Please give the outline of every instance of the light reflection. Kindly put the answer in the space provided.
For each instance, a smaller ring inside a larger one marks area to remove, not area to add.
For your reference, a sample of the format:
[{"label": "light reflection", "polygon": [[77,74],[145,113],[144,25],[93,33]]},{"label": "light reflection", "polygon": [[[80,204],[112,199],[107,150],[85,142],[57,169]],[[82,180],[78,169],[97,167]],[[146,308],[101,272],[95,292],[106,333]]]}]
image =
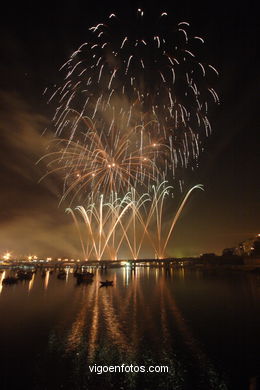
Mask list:
[{"label": "light reflection", "polygon": [[123,276],[124,286],[128,286],[129,284],[129,276],[131,271],[129,267],[124,267],[123,270]]},{"label": "light reflection", "polygon": [[32,289],[34,284],[35,277],[35,273],[33,273],[32,277],[28,284],[28,292],[29,294]]},{"label": "light reflection", "polygon": [[97,282],[95,285],[94,293],[95,291],[94,298],[94,305],[93,310],[92,319],[88,344],[89,344],[88,353],[88,358],[91,362],[94,358],[97,347],[97,341],[99,326],[100,308],[98,303],[99,297],[99,290]]},{"label": "light reflection", "polygon": [[1,274],[0,281],[0,294],[1,294],[3,286],[3,284],[2,283],[5,277],[6,271],[5,271]]},{"label": "light reflection", "polygon": [[182,267],[179,271],[180,279],[184,280],[185,274],[184,268]]},{"label": "light reflection", "polygon": [[47,270],[46,272],[44,284],[44,289],[47,290],[49,282],[50,272],[50,270]]},{"label": "light reflection", "polygon": [[127,352],[128,357],[132,351],[132,347],[130,342],[129,341],[121,328],[121,322],[117,315],[115,311],[115,308],[113,304],[113,300],[110,296],[108,299],[108,293],[107,295],[105,290],[104,292],[101,299],[103,304],[104,310],[104,316],[109,334],[109,335],[112,339],[113,343],[116,345],[125,352]]},{"label": "light reflection", "polygon": [[65,268],[66,276],[66,283],[68,283],[69,274],[70,268]]},{"label": "light reflection", "polygon": [[94,293],[94,289],[92,287],[89,293],[87,301],[86,298],[85,289],[83,288],[82,290],[78,290],[78,293],[76,294],[77,300],[80,293],[82,294],[81,301],[82,306],[73,324],[72,325],[71,330],[68,336],[67,341],[67,351],[72,351],[79,347],[82,341],[83,334],[86,324],[86,322],[88,318],[88,311],[92,303]]},{"label": "light reflection", "polygon": [[171,343],[169,343],[170,338],[171,340],[169,329],[169,325],[167,313],[166,302],[164,294],[165,285],[165,281],[161,278],[159,282],[160,305],[160,317],[162,334],[162,338],[164,346],[164,348],[167,348],[167,350],[171,349]]}]

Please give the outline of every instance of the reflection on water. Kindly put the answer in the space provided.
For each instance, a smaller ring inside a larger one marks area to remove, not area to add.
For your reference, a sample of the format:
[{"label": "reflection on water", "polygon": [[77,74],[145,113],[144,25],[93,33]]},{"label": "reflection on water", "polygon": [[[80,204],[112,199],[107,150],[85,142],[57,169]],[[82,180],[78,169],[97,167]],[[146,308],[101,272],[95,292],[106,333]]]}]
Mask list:
[{"label": "reflection on water", "polygon": [[45,275],[44,288],[46,290],[47,290],[49,282],[50,272],[50,270],[47,270]]},{"label": "reflection on water", "polygon": [[[207,273],[182,269],[177,271],[154,268],[124,268],[105,271],[97,270],[93,283],[78,285],[71,270],[66,269],[66,280],[58,280],[56,272],[36,272],[30,281],[11,286],[0,287],[0,344],[3,348],[0,359],[4,374],[3,388],[17,388],[19,375],[30,376],[27,388],[40,389],[48,388],[83,389],[102,388],[107,389],[118,387],[124,389],[245,389],[256,388],[260,373],[259,342],[260,314],[260,285],[257,275]],[[170,373],[166,374],[90,374],[88,364],[118,365],[123,363],[145,365],[168,365]],[[100,287],[100,280],[114,280],[114,287]],[[0,273],[0,282],[5,277],[8,272]]]},{"label": "reflection on water", "polygon": [[31,290],[32,290],[35,278],[35,275],[34,272],[31,279],[28,283],[28,292],[29,294]]},{"label": "reflection on water", "polygon": [[3,288],[3,284],[2,283],[5,277],[6,273],[4,270],[0,275],[0,295],[1,293]]}]

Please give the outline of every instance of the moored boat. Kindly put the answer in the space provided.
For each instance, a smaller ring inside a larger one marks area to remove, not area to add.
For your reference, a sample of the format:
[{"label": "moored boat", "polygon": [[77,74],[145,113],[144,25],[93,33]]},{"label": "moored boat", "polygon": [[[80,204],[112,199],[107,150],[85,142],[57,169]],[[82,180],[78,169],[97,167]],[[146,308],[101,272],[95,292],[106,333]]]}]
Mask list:
[{"label": "moored boat", "polygon": [[100,281],[101,285],[101,287],[106,286],[113,286],[113,281],[105,280],[107,281]]},{"label": "moored boat", "polygon": [[2,283],[3,285],[7,285],[16,284],[17,283],[19,279],[16,277],[9,276],[11,277],[7,277],[3,279]]},{"label": "moored boat", "polygon": [[23,271],[19,270],[17,273],[17,278],[20,280],[31,280],[32,278],[33,273],[30,271],[26,272],[28,271]]},{"label": "moored boat", "polygon": [[57,276],[57,278],[62,280],[66,278],[66,272],[64,271],[60,271]]}]

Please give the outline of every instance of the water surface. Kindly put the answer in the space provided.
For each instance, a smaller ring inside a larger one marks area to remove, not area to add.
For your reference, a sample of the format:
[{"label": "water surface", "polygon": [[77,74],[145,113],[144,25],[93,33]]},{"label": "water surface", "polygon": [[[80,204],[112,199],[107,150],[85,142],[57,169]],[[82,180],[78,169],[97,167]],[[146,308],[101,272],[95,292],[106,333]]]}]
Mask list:
[{"label": "water surface", "polygon": [[[57,279],[57,272],[47,273],[44,278],[38,270],[30,282],[26,281],[12,286],[2,286],[0,293],[0,351],[1,389],[19,389],[24,382],[27,389],[167,389],[254,389],[259,382],[260,370],[260,278],[256,275],[239,273],[207,272],[184,269],[167,271],[160,268],[138,268],[134,271],[126,268],[97,271],[93,283],[77,285],[71,269],[64,280]],[[153,373],[118,374],[112,373],[99,375],[91,373],[88,368],[89,364],[118,365],[122,363],[147,366],[168,365],[169,374]],[[99,280],[114,279],[114,286],[100,288]],[[0,275],[0,280],[11,272],[6,271]]]}]

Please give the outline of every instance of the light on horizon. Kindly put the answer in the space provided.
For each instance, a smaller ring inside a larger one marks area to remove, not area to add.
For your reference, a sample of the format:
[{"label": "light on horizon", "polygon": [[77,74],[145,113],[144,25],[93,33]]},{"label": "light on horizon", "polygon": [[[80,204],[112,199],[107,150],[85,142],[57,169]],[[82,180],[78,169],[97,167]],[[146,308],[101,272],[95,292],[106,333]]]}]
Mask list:
[{"label": "light on horizon", "polygon": [[11,253],[10,252],[6,252],[4,256],[2,257],[6,260],[9,260],[11,255]]}]

